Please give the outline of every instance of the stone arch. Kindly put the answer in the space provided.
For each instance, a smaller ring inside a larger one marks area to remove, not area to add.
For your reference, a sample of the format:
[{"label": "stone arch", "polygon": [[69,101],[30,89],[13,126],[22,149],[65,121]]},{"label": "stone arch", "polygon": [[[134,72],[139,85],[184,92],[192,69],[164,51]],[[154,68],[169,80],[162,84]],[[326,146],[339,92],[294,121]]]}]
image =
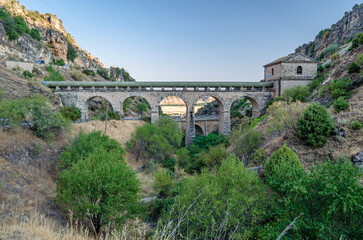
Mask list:
[{"label": "stone arch", "polygon": [[178,95],[174,94],[176,95],[166,95],[162,94],[164,95],[160,95],[158,102],[158,106],[161,106],[163,101],[164,101],[169,98],[177,98],[181,100],[182,100],[182,101],[185,106],[185,111],[183,108],[182,113],[185,113],[180,115],[184,115],[184,117],[185,117],[188,111],[188,107],[190,107],[186,100],[183,96]]},{"label": "stone arch", "polygon": [[109,105],[110,105],[113,111],[119,114],[120,110],[117,106],[119,105],[116,103],[111,99],[106,96],[99,94],[97,94],[95,95],[85,97],[81,103],[80,104],[79,103],[82,114],[82,119],[89,119],[90,117],[89,112],[90,102],[96,98],[101,98],[107,101]]},{"label": "stone arch", "polygon": [[[136,116],[127,116],[127,112],[125,112],[127,109],[128,101],[131,100],[135,101],[137,98],[141,99],[140,103],[144,103],[146,104],[146,108],[145,111],[147,112],[151,112],[152,108],[152,104],[150,102],[146,97],[137,95],[131,95],[122,99],[121,105],[122,107],[122,117],[134,117]],[[135,118],[142,117],[143,113],[144,112],[138,112],[138,109],[135,109],[135,112],[139,115]],[[131,102],[130,104],[132,104]]]},{"label": "stone arch", "polygon": [[197,124],[195,124],[195,130],[196,134],[201,135],[205,135],[203,127]]}]

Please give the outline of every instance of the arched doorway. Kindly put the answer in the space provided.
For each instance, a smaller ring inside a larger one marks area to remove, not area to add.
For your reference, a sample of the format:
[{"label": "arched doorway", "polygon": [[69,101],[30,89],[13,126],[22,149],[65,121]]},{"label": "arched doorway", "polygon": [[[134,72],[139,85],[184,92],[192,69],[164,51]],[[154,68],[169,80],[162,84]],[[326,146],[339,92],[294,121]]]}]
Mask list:
[{"label": "arched doorway", "polygon": [[132,96],[126,99],[125,99],[123,103],[122,102],[123,112],[123,117],[126,118],[132,118],[136,119],[147,118],[151,116],[151,107],[148,101],[144,98],[136,96]]},{"label": "arched doorway", "polygon": [[200,135],[205,135],[204,132],[203,128],[200,126],[196,124],[195,127],[195,132],[197,136]]}]

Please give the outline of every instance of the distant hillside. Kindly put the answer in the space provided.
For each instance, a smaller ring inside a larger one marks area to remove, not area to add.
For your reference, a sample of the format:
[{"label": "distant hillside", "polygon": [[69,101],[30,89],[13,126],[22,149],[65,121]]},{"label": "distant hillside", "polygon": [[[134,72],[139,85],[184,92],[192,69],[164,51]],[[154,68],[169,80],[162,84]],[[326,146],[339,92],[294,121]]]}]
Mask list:
[{"label": "distant hillside", "polygon": [[[21,16],[24,20],[30,29],[34,29],[38,31],[40,35],[39,41],[29,36],[29,34],[24,34],[20,36],[14,41],[9,40],[6,29],[8,23],[4,19],[0,20],[0,55],[6,55],[13,58],[23,59],[27,61],[33,61],[41,59],[48,63],[52,62],[57,59],[63,59],[67,65],[76,65],[87,68],[96,69],[104,66],[99,60],[86,51],[81,48],[73,38],[65,29],[60,19],[56,16],[48,13],[44,14],[41,14],[37,11],[31,11],[27,9],[17,1],[11,0],[0,0],[0,7],[5,10],[10,12],[12,16]],[[71,61],[69,56],[68,56],[70,47],[76,57]]]},{"label": "distant hillside", "polygon": [[343,18],[329,28],[320,31],[315,38],[314,41],[304,44],[296,49],[295,52],[300,52],[306,55],[311,57],[318,58],[325,49],[329,46],[334,44],[341,45],[350,40],[355,36],[363,31],[363,4],[356,4],[351,11],[345,13]]}]

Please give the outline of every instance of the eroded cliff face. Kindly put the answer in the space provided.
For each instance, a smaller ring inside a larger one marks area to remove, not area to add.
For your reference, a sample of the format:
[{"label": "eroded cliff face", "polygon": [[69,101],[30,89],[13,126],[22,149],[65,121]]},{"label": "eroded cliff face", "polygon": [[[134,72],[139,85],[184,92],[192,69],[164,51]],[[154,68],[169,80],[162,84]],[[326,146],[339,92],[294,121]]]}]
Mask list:
[{"label": "eroded cliff face", "polygon": [[[65,29],[61,20],[56,16],[48,13],[42,14],[36,11],[32,11],[28,10],[18,2],[13,0],[0,0],[0,6],[10,12],[14,16],[21,15],[30,28],[36,28],[40,33],[42,37],[42,41],[38,42],[25,35],[14,41],[8,41],[6,37],[3,25],[0,22],[0,53],[10,55],[14,54],[14,55],[29,61],[40,59],[42,59],[46,62],[51,62],[55,59],[62,59],[69,65],[78,65],[84,67],[95,69],[104,66],[99,60],[86,51],[82,49]],[[77,56],[74,62],[67,61],[68,41],[76,48]]]},{"label": "eroded cliff face", "polygon": [[363,4],[355,6],[350,12],[346,12],[343,18],[336,23],[331,26],[331,28],[323,30],[316,36],[314,41],[303,45],[297,48],[294,52],[300,52],[304,54],[315,58],[319,56],[324,49],[333,44],[342,44],[346,41],[352,36],[356,35],[363,31]]}]

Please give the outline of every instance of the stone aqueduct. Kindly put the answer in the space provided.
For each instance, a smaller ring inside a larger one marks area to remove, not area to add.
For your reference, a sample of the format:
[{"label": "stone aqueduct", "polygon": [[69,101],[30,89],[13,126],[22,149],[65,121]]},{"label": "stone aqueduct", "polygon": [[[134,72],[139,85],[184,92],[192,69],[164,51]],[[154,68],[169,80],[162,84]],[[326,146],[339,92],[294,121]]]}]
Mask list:
[{"label": "stone aqueduct", "polygon": [[88,119],[88,103],[95,97],[101,97],[107,100],[112,106],[114,111],[118,112],[122,115],[124,101],[129,98],[134,96],[141,97],[147,100],[151,107],[151,121],[154,122],[159,118],[159,106],[161,101],[168,96],[176,96],[180,98],[184,101],[187,108],[186,121],[186,145],[191,144],[195,136],[195,123],[194,108],[200,98],[211,96],[217,100],[219,104],[219,133],[229,135],[231,127],[230,118],[230,110],[233,102],[243,97],[247,98],[252,104],[252,115],[257,116],[260,110],[265,107],[268,101],[275,96],[276,91],[272,82],[172,82],[43,82],[43,84],[55,90],[61,97],[65,105],[78,107],[82,112],[82,119]]}]

